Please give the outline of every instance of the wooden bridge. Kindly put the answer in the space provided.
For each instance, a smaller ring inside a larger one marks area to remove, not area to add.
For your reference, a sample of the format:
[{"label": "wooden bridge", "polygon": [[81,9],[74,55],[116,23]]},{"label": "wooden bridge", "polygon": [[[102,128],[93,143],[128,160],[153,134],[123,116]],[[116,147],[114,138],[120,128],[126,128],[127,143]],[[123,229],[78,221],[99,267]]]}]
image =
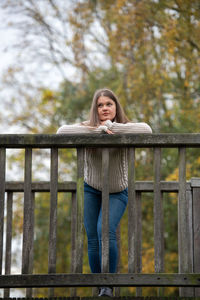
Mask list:
[{"label": "wooden bridge", "polygon": [[[186,148],[200,148],[200,134],[179,134],[105,135],[82,134],[74,136],[70,135],[0,135],[0,267],[0,288],[4,289],[4,297],[8,298],[10,294],[10,288],[26,288],[26,297],[32,297],[32,287],[49,287],[49,296],[54,296],[54,287],[71,287],[71,296],[76,296],[76,287],[86,287],[107,286],[111,285],[116,287],[116,296],[120,296],[120,287],[137,287],[136,293],[138,297],[142,295],[142,287],[148,286],[165,287],[179,287],[180,296],[196,297],[200,295],[200,179],[194,178],[186,182]],[[128,274],[109,274],[108,203],[109,197],[108,190],[109,147],[129,147],[128,210]],[[97,147],[102,148],[102,178],[103,182],[102,201],[103,216],[102,233],[102,274],[82,274],[83,258],[83,237],[84,233],[83,224],[83,157],[85,147]],[[48,264],[48,274],[33,274],[34,208],[34,196],[36,192],[50,192],[50,214]],[[71,274],[56,274],[56,254],[57,196],[57,192],[72,192],[71,233]],[[178,193],[178,250],[179,272],[172,274],[166,274],[164,268],[164,251],[163,206],[162,195],[169,192]],[[154,201],[154,232],[155,272],[151,274],[142,273],[142,240],[141,235],[142,227],[141,204],[141,195],[146,192],[152,192]],[[24,192],[24,213],[23,230],[22,269],[21,274],[11,274],[12,217],[13,213],[13,193]],[[58,182],[58,148],[77,148],[77,182]],[[51,150],[51,171],[50,182],[32,182],[32,152],[33,148],[47,148]],[[152,148],[154,155],[154,182],[135,181],[135,148]],[[17,149],[15,148],[25,149],[25,159],[24,182],[9,182],[5,181],[6,165],[6,149]],[[179,148],[179,180],[175,182],[161,181],[161,158],[162,148]],[[6,227],[5,241],[3,235]],[[5,201],[7,202],[5,213]],[[6,213],[6,225],[4,222]],[[95,288],[92,293],[95,295]]]}]

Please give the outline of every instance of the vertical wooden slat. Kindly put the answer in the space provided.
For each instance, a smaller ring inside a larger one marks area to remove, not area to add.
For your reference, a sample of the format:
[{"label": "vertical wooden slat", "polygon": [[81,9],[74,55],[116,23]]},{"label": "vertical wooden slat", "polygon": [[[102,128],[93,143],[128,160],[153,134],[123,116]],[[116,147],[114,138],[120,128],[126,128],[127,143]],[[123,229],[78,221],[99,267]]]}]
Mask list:
[{"label": "vertical wooden slat", "polygon": [[[25,151],[25,162],[24,185],[24,211],[23,234],[23,238],[22,261],[22,274],[30,274],[32,273],[33,265],[33,250],[34,228],[34,200],[33,195],[31,190],[32,174],[32,149],[30,148],[26,148]],[[32,295],[32,289],[26,289],[26,296],[28,297]]]},{"label": "vertical wooden slat", "polygon": [[109,271],[109,149],[105,148],[102,151],[102,263],[102,273],[108,273]]},{"label": "vertical wooden slat", "polygon": [[83,241],[84,237],[83,232],[83,221],[84,193],[84,148],[78,148],[77,151],[77,191],[76,195],[77,209],[77,214],[76,223],[77,221],[76,228],[76,256],[75,273],[82,273],[83,257]]},{"label": "vertical wooden slat", "polygon": [[[193,273],[194,267],[194,262],[193,258],[194,250],[194,238],[193,231],[194,227],[193,218],[193,202],[192,187],[191,190],[187,191],[186,192],[186,196],[188,204],[188,210],[189,234],[189,265],[190,273]],[[192,179],[191,181],[191,187],[192,185]],[[193,294],[192,296],[194,296]]]},{"label": "vertical wooden slat", "polygon": [[25,163],[24,184],[24,210],[23,231],[23,238],[22,259],[22,274],[29,274],[31,262],[30,261],[30,255],[32,244],[32,237],[30,233],[32,232],[32,227],[31,229],[32,223],[30,221],[32,217],[32,208],[33,210],[32,203],[31,185],[32,177],[32,149],[30,148],[26,148],[25,151]]},{"label": "vertical wooden slat", "polygon": [[[186,150],[184,147],[180,147],[182,148],[179,148],[179,187],[178,208],[178,239],[179,261],[179,273],[189,273],[189,236],[188,215],[188,208],[186,196]],[[187,296],[187,288],[180,288],[179,290],[180,296]]]},{"label": "vertical wooden slat", "polygon": [[[29,274],[32,274],[33,272],[34,253],[34,219],[35,201],[35,194],[33,191],[31,194],[31,217],[30,221],[31,225],[30,234],[31,244],[30,255],[29,270]],[[26,297],[28,298],[32,298],[32,288],[27,288],[26,291]]]},{"label": "vertical wooden slat", "polygon": [[187,255],[188,251],[187,243],[188,239],[185,237],[188,237],[187,226],[186,228],[187,220],[187,216],[186,189],[186,167],[185,148],[180,148],[179,151],[179,187],[178,208],[178,221],[179,219],[178,226],[179,226],[178,231],[179,237],[178,235],[179,249],[179,271],[180,273],[184,273],[188,271],[188,259]]},{"label": "vertical wooden slat", "polygon": [[93,287],[92,290],[92,297],[97,297],[99,293],[99,288],[97,287]]},{"label": "vertical wooden slat", "polygon": [[[200,229],[200,179],[198,179],[194,178],[196,179],[191,180],[192,189],[193,207],[193,272],[196,273],[200,273],[200,233],[199,235]],[[195,288],[195,297],[199,297],[200,295],[200,288]]]},{"label": "vertical wooden slat", "polygon": [[[130,147],[128,157],[128,273],[140,273],[142,268],[142,256],[141,252],[142,246],[142,225],[141,202],[141,193],[136,193],[135,186],[135,149]],[[137,286],[136,291],[136,296],[142,296],[142,288]]]},{"label": "vertical wooden slat", "polygon": [[[13,204],[13,192],[8,192],[7,195],[7,212],[6,231],[6,244],[5,263],[5,273],[6,275],[11,273],[11,258],[12,240],[12,222]],[[9,298],[10,294],[10,289],[4,289],[4,298]]]},{"label": "vertical wooden slat", "polygon": [[134,148],[130,148],[128,152],[128,272],[130,273],[134,273],[136,269],[135,250],[134,245],[135,247],[135,238],[136,240],[135,233],[135,204],[136,200],[135,183],[135,150]]},{"label": "vertical wooden slat", "polygon": [[[192,192],[191,190],[187,190],[186,192],[186,196],[188,215],[188,224],[189,228],[188,229],[189,234],[188,239],[189,244],[188,255],[188,271],[189,273],[193,273],[193,207]],[[191,287],[187,287],[185,290],[185,291],[186,296],[194,297],[195,295],[195,288]]]},{"label": "vertical wooden slat", "polygon": [[155,148],[154,151],[154,238],[155,260],[155,272],[157,273],[164,272],[164,227],[163,214],[163,210],[162,195],[160,187],[161,175],[161,149],[159,148]]},{"label": "vertical wooden slat", "polygon": [[[48,264],[48,272],[51,273],[56,273],[56,249],[57,229],[57,201],[58,181],[58,149],[56,148],[52,148],[51,151],[51,160],[50,191],[50,212],[49,233],[49,243]],[[52,297],[54,296],[54,289],[50,287],[49,292],[49,296]]]},{"label": "vertical wooden slat", "polygon": [[[121,271],[121,225],[119,224],[117,228],[116,234],[117,238],[118,256],[117,272],[118,273],[122,272]],[[115,297],[119,297],[120,295],[120,287],[116,287],[115,290]]]},{"label": "vertical wooden slat", "polygon": [[76,258],[75,254],[76,246],[76,228],[77,208],[76,197],[76,193],[74,192],[72,192],[71,211],[71,273],[74,273],[75,269],[75,262]]},{"label": "vertical wooden slat", "polygon": [[0,148],[0,171],[1,169],[0,176],[0,276],[2,273],[2,269],[3,251],[3,241],[4,223],[4,212],[5,194],[5,176],[6,158],[6,149],[4,148]]},{"label": "vertical wooden slat", "polygon": [[[136,234],[135,247],[136,265],[136,273],[141,273],[142,271],[142,211],[141,198],[141,194],[140,192],[136,192],[136,216]],[[136,287],[136,295],[137,297],[142,296],[142,288],[140,287]]]},{"label": "vertical wooden slat", "polygon": [[[76,233],[77,229],[76,228],[77,223],[76,217],[77,219],[77,210],[76,193],[74,192],[72,192],[71,207],[71,273],[75,273],[75,269],[76,253]],[[70,291],[70,295],[71,297],[75,297],[76,295],[76,288],[71,288]]]},{"label": "vertical wooden slat", "polygon": [[187,220],[186,219],[186,212],[185,214],[186,206],[186,167],[185,152],[185,148],[180,148],[179,151],[179,188],[178,217],[179,222],[178,224],[179,226],[178,231],[179,237],[178,235],[179,249],[179,271],[180,273],[185,272],[187,272],[187,257],[185,257],[185,253],[186,254],[188,249],[187,248],[185,243],[187,235],[186,224]]}]

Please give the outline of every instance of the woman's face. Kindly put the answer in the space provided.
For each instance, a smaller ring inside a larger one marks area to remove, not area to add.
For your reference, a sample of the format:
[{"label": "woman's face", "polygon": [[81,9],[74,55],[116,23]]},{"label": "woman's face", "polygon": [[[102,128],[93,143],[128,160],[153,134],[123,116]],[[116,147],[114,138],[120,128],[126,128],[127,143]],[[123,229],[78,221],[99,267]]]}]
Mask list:
[{"label": "woman's face", "polygon": [[112,120],[111,121],[115,118],[116,114],[116,105],[114,101],[108,97],[104,96],[100,96],[97,101],[97,108],[99,120],[102,122],[104,122],[108,120]]}]

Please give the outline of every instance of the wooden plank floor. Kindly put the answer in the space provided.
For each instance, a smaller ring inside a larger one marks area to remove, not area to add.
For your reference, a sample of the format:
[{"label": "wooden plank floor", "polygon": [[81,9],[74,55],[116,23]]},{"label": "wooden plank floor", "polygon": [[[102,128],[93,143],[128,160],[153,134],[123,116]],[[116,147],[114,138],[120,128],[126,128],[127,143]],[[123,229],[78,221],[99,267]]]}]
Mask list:
[{"label": "wooden plank floor", "polygon": [[[200,300],[200,297],[175,297],[177,296],[171,297],[158,297],[154,296],[150,297],[138,297],[125,296],[121,297],[112,297],[112,299],[121,300],[182,300]],[[13,298],[0,298],[2,300],[42,300],[96,300],[103,299],[107,299],[110,297],[100,297],[102,298],[96,297],[53,297],[47,298],[49,297],[41,298],[25,298],[27,297],[21,298],[17,298],[11,297]]]}]

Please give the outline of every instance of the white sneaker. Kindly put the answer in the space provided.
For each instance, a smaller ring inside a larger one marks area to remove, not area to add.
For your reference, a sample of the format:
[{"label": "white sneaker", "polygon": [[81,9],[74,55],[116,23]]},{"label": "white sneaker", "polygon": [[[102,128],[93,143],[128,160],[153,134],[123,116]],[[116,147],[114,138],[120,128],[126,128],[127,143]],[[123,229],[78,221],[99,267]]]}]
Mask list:
[{"label": "white sneaker", "polygon": [[113,292],[112,288],[108,287],[102,287],[101,289],[100,287],[100,292],[98,296],[101,297],[101,296],[105,296],[112,297],[113,296]]}]

